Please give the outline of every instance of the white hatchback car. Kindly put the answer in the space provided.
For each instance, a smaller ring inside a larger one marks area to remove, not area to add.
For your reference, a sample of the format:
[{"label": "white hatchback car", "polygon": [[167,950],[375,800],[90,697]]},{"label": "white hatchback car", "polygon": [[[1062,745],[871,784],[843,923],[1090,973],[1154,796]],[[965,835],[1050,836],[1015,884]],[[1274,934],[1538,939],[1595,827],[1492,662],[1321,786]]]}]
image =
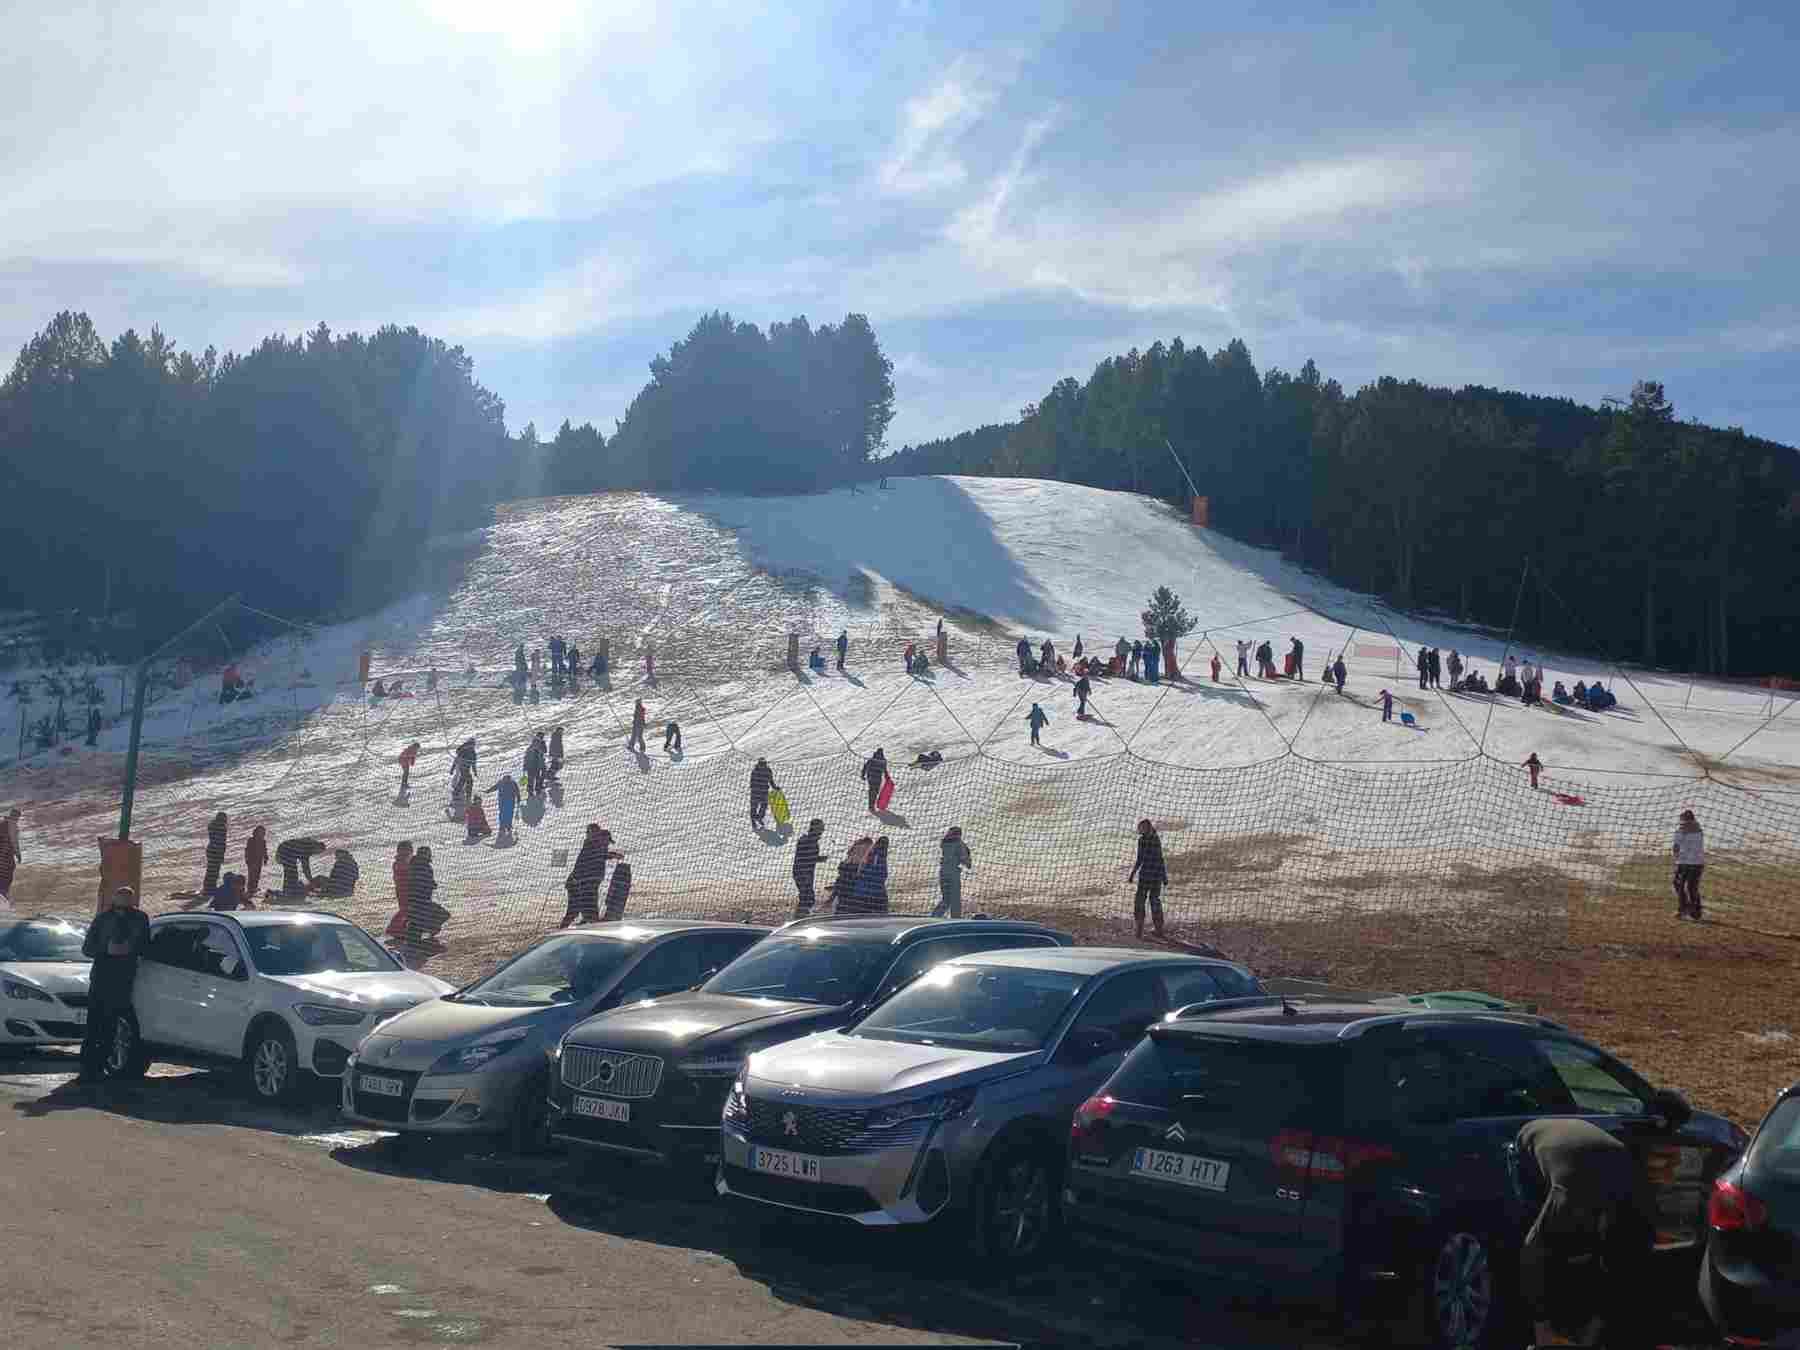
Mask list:
[{"label": "white hatchback car", "polygon": [[48,916],[33,918],[0,916],[0,1046],[80,1044],[87,1019],[90,961],[81,953],[87,926],[85,920]]},{"label": "white hatchback car", "polygon": [[345,918],[322,912],[269,910],[212,914],[173,914],[151,919],[147,947],[133,987],[133,1016],[116,1021],[105,1068],[109,1077],[140,1077],[153,1060],[202,1065],[233,1063],[245,1066],[251,1096],[270,1103],[292,1098],[306,1071],[325,1077],[342,1076],[354,1045],[383,1020],[454,990],[448,982],[406,968],[371,935]]}]

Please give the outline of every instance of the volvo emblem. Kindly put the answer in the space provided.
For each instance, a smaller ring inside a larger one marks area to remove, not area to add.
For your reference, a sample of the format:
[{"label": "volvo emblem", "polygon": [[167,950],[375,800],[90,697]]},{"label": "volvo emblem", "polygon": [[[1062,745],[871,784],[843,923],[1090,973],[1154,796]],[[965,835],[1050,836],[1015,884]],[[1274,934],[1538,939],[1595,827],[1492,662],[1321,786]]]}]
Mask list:
[{"label": "volvo emblem", "polygon": [[799,1132],[798,1118],[794,1111],[786,1111],[782,1117],[782,1125],[785,1134],[789,1136],[797,1136]]},{"label": "volvo emblem", "polygon": [[1185,1132],[1178,1122],[1171,1125],[1165,1133],[1165,1138],[1177,1142],[1185,1142]]},{"label": "volvo emblem", "polygon": [[603,1060],[598,1065],[593,1076],[593,1081],[601,1085],[609,1085],[615,1075],[615,1065],[610,1061]]}]

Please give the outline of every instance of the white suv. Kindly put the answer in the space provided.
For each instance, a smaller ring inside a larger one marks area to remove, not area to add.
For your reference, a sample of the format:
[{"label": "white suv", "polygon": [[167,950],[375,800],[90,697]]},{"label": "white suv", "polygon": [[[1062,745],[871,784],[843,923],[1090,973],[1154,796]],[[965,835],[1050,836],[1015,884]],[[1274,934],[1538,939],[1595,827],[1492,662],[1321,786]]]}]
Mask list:
[{"label": "white suv", "polygon": [[272,910],[216,914],[174,914],[151,919],[147,946],[133,987],[132,1014],[116,1021],[105,1067],[109,1077],[139,1077],[153,1060],[204,1065],[233,1062],[245,1066],[251,1096],[267,1103],[292,1099],[306,1070],[325,1077],[342,1076],[352,1048],[380,1021],[454,990],[447,982],[405,968],[369,933],[337,915],[315,912]]}]

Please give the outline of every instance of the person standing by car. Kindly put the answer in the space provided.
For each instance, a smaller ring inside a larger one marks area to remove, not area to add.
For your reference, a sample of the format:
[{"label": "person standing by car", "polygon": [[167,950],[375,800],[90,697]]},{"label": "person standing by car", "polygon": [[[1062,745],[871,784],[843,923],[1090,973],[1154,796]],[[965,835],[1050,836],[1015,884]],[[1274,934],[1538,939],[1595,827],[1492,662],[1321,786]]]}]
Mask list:
[{"label": "person standing by car", "polygon": [[825,826],[823,819],[813,818],[806,832],[797,843],[792,872],[797,891],[796,919],[806,918],[811,912],[815,903],[815,875],[818,864],[827,857],[820,852],[820,842]]},{"label": "person standing by car", "polygon": [[1151,915],[1155,936],[1164,936],[1164,913],[1160,894],[1166,881],[1166,865],[1160,837],[1149,818],[1139,821],[1136,859],[1127,880],[1138,883],[1134,903],[1134,915],[1137,938],[1142,939],[1147,904]]},{"label": "person standing by car", "polygon": [[[858,870],[853,887],[852,912],[864,914],[887,914],[889,906],[887,886],[889,871],[889,839],[882,835],[875,842],[867,857]],[[840,903],[839,912],[844,912]]]},{"label": "person standing by car", "polygon": [[1646,1180],[1627,1144],[1588,1120],[1549,1117],[1527,1123],[1516,1137],[1523,1181],[1535,1171],[1546,1198],[1520,1249],[1520,1293],[1536,1325],[1536,1342],[1551,1344],[1560,1336],[1579,1344],[1598,1344],[1603,1323],[1609,1344],[1633,1344],[1620,1322],[1639,1298],[1654,1244],[1655,1208]]},{"label": "person standing by car", "polygon": [[404,939],[408,934],[408,910],[411,892],[410,873],[414,852],[414,844],[409,840],[402,840],[397,843],[391,866],[396,908],[396,912],[385,930],[388,936]]},{"label": "person standing by car", "polygon": [[226,855],[228,819],[225,811],[218,811],[209,823],[207,843],[205,853],[205,870],[203,883],[199,890],[203,896],[210,896],[217,888],[220,872]]},{"label": "person standing by car", "polygon": [[115,1019],[130,1012],[133,986],[139,961],[148,940],[148,920],[139,907],[136,892],[127,885],[115,890],[110,907],[96,916],[89,927],[82,950],[92,961],[89,983],[88,1019],[82,1045],[79,1081],[92,1085],[102,1080],[108,1048],[112,1044]]},{"label": "person standing by car", "polygon": [[961,889],[963,868],[973,870],[972,854],[963,839],[961,826],[951,826],[940,843],[939,883],[942,898],[932,912],[932,917],[961,918]]},{"label": "person standing by car", "polygon": [[1678,901],[1678,918],[1689,918],[1697,922],[1702,918],[1700,883],[1705,861],[1704,833],[1691,809],[1681,812],[1673,844],[1673,852],[1675,863],[1673,885]]},{"label": "person standing by car", "polygon": [[450,916],[449,911],[432,898],[438,887],[430,847],[420,845],[412,858],[408,875],[409,889],[407,917],[408,939],[415,946],[422,947],[434,942]]}]

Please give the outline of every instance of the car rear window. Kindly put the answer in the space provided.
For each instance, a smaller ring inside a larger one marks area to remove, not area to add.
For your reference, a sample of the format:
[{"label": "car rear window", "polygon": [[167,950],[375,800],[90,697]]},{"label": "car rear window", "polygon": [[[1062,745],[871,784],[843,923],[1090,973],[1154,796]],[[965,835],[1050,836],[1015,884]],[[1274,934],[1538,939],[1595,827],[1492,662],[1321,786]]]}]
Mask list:
[{"label": "car rear window", "polygon": [[1775,1108],[1759,1130],[1750,1151],[1749,1161],[1753,1166],[1786,1176],[1800,1177],[1800,1097],[1790,1097]]},{"label": "car rear window", "polygon": [[1323,1124],[1336,1115],[1341,1058],[1331,1047],[1306,1047],[1267,1041],[1242,1041],[1223,1038],[1152,1036],[1139,1043],[1102,1091],[1108,1096],[1185,1115],[1230,1115],[1234,1128],[1249,1132],[1279,1128],[1302,1121]]}]

